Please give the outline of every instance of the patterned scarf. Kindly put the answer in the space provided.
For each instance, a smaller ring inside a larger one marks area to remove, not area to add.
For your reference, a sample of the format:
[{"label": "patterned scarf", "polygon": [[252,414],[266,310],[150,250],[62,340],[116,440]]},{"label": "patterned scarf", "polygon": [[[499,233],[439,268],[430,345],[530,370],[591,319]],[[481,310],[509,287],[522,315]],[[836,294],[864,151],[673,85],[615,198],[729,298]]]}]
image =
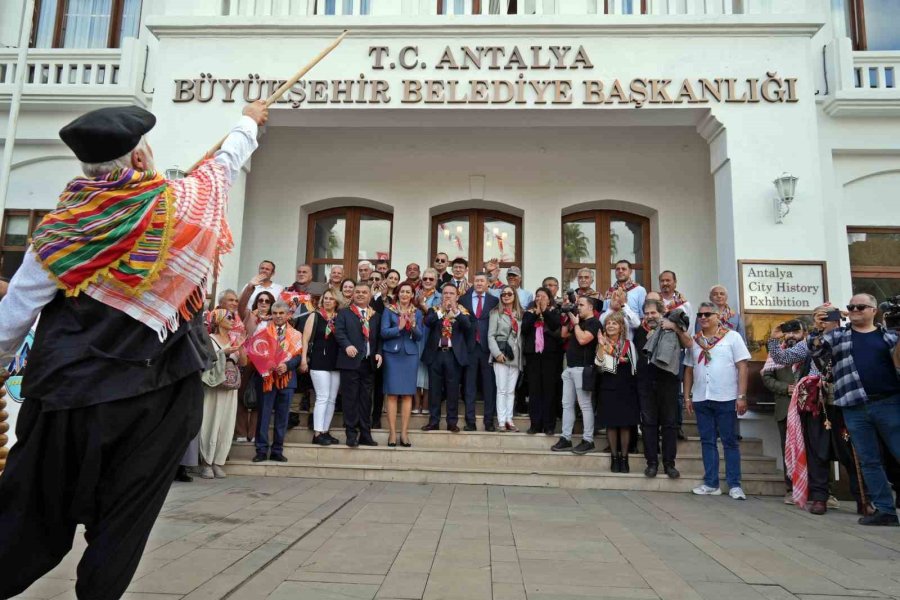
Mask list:
[{"label": "patterned scarf", "polygon": [[677,290],[673,292],[673,296],[671,300],[666,300],[660,293],[666,312],[669,312],[678,308],[685,304],[687,301],[685,297]]},{"label": "patterned scarf", "polygon": [[174,204],[165,179],[154,171],[140,172],[125,168],[96,179],[78,178],[71,181],[60,196],[57,208],[45,217],[34,233],[33,246],[42,263],[58,286],[69,296],[77,296],[91,284],[103,280],[115,285],[128,295],[137,295],[150,288],[164,266],[171,242]]},{"label": "patterned scarf", "polygon": [[734,317],[736,313],[732,310],[730,306],[726,304],[724,308],[719,310],[720,316],[720,321],[722,325],[732,330],[734,327],[729,321]]},{"label": "patterned scarf", "polygon": [[404,328],[405,331],[411,331],[415,322],[415,316],[416,308],[411,303],[405,311],[400,307],[399,302],[396,302],[387,306],[387,309],[398,315],[406,315],[408,318]]},{"label": "patterned scarf", "polygon": [[[282,336],[278,334],[278,327],[271,321],[267,328],[270,335],[277,340],[280,347],[289,355],[285,362],[293,358],[302,354],[302,334],[294,328],[288,323],[282,326],[283,330]],[[290,382],[292,375],[292,371],[288,370],[284,374],[272,373],[263,376],[263,391],[267,392],[273,389],[285,389]]]},{"label": "patterned scarf", "polygon": [[233,242],[225,214],[229,182],[225,166],[208,159],[183,180],[166,181],[152,172],[136,174],[133,170],[117,171],[102,179],[74,179],[61,197],[60,207],[45,218],[34,237],[34,247],[41,262],[61,288],[71,297],[83,292],[101,303],[121,311],[154,330],[162,342],[185,321],[202,310],[208,276],[217,260],[232,250]]},{"label": "patterned scarf", "polygon": [[795,387],[788,410],[786,438],[784,451],[785,469],[790,476],[792,483],[792,499],[798,507],[805,509],[808,497],[808,481],[807,458],[801,420],[798,409],[801,394],[802,384],[813,378],[818,381],[818,377],[809,376],[802,379]]},{"label": "patterned scarf", "polygon": [[536,353],[542,353],[545,347],[544,330],[544,317],[542,312],[539,312],[535,323],[535,349]]},{"label": "patterned scarf", "polygon": [[358,306],[353,303],[350,308],[354,314],[358,317],[361,323],[362,327],[362,332],[366,341],[368,341],[370,336],[369,321],[370,314],[367,312],[365,317],[363,317],[362,313]]},{"label": "patterned scarf", "polygon": [[519,325],[517,320],[511,309],[507,308],[503,310],[503,314],[509,318],[511,325],[511,329],[514,334],[518,335],[519,329]]},{"label": "patterned scarf", "polygon": [[694,338],[695,342],[700,346],[701,350],[699,361],[700,364],[710,364],[711,358],[711,351],[727,334],[730,331],[720,325],[715,335],[711,338],[707,338],[702,334],[702,330],[695,335]]},{"label": "patterned scarf", "polygon": [[328,340],[334,330],[334,320],[335,316],[333,315],[329,317],[324,309],[320,309],[318,312],[319,315],[323,320],[325,324],[325,339]]},{"label": "patterned scarf", "polygon": [[622,289],[626,294],[637,287],[637,285],[632,279],[628,279],[625,283],[621,283],[617,281],[608,290],[605,297],[607,299],[611,299],[613,293],[618,289]]}]

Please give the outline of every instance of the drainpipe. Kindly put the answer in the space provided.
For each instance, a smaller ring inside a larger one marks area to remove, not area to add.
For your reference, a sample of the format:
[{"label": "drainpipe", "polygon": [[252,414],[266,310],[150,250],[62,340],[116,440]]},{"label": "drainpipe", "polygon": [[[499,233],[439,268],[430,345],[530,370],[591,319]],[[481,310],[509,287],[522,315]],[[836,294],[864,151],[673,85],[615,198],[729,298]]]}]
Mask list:
[{"label": "drainpipe", "polygon": [[2,162],[0,169],[0,217],[2,217],[6,207],[13,153],[14,144],[16,137],[22,95],[27,68],[27,56],[34,14],[34,0],[26,0],[22,16],[16,71],[15,86],[11,101]]}]

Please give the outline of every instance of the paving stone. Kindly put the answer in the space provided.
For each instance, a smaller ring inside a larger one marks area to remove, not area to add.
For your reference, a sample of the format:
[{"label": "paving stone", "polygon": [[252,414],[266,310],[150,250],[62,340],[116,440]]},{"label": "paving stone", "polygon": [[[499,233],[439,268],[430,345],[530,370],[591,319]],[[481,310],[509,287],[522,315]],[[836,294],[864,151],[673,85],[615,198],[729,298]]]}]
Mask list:
[{"label": "paving stone", "polygon": [[338,583],[329,583],[289,581],[281,583],[274,592],[268,596],[268,600],[372,600],[377,592],[379,585],[369,585]]},{"label": "paving stone", "polygon": [[392,570],[385,578],[376,596],[379,599],[385,598],[408,599],[418,600],[423,597],[428,578],[428,573],[414,573],[402,571],[396,571]]}]

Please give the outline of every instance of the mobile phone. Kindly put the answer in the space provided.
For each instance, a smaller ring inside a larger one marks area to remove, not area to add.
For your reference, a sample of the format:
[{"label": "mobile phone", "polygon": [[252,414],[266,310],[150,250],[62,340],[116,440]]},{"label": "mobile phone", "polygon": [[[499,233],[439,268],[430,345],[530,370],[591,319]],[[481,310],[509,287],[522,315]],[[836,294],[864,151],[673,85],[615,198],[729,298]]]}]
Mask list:
[{"label": "mobile phone", "polygon": [[842,318],[840,311],[834,310],[835,311],[830,311],[825,315],[824,320],[826,322],[840,322]]}]

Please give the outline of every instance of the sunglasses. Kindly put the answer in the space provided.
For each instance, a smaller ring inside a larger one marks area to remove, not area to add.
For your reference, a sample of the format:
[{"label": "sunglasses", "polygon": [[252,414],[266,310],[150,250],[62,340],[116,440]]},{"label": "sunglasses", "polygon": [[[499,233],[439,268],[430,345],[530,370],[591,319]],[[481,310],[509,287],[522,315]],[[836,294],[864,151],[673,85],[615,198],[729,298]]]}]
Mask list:
[{"label": "sunglasses", "polygon": [[718,316],[718,313],[708,312],[698,312],[697,315],[698,318],[710,318],[713,316]]},{"label": "sunglasses", "polygon": [[435,259],[434,262],[437,263],[445,263],[448,261],[445,259]]},{"label": "sunglasses", "polygon": [[437,278],[429,277],[424,277],[423,276],[422,281],[435,281],[436,279]]},{"label": "sunglasses", "polygon": [[510,297],[514,296],[514,294],[509,292],[506,292],[501,294],[501,297]]},{"label": "sunglasses", "polygon": [[848,311],[852,312],[857,311],[861,312],[867,309],[875,309],[876,307],[868,305],[860,304],[848,304],[846,307]]},{"label": "sunglasses", "polygon": [[271,301],[265,298],[261,298],[256,302],[259,304],[271,304]]},{"label": "sunglasses", "polygon": [[234,315],[230,313],[227,313],[225,317],[226,320],[233,321],[234,319]]}]

